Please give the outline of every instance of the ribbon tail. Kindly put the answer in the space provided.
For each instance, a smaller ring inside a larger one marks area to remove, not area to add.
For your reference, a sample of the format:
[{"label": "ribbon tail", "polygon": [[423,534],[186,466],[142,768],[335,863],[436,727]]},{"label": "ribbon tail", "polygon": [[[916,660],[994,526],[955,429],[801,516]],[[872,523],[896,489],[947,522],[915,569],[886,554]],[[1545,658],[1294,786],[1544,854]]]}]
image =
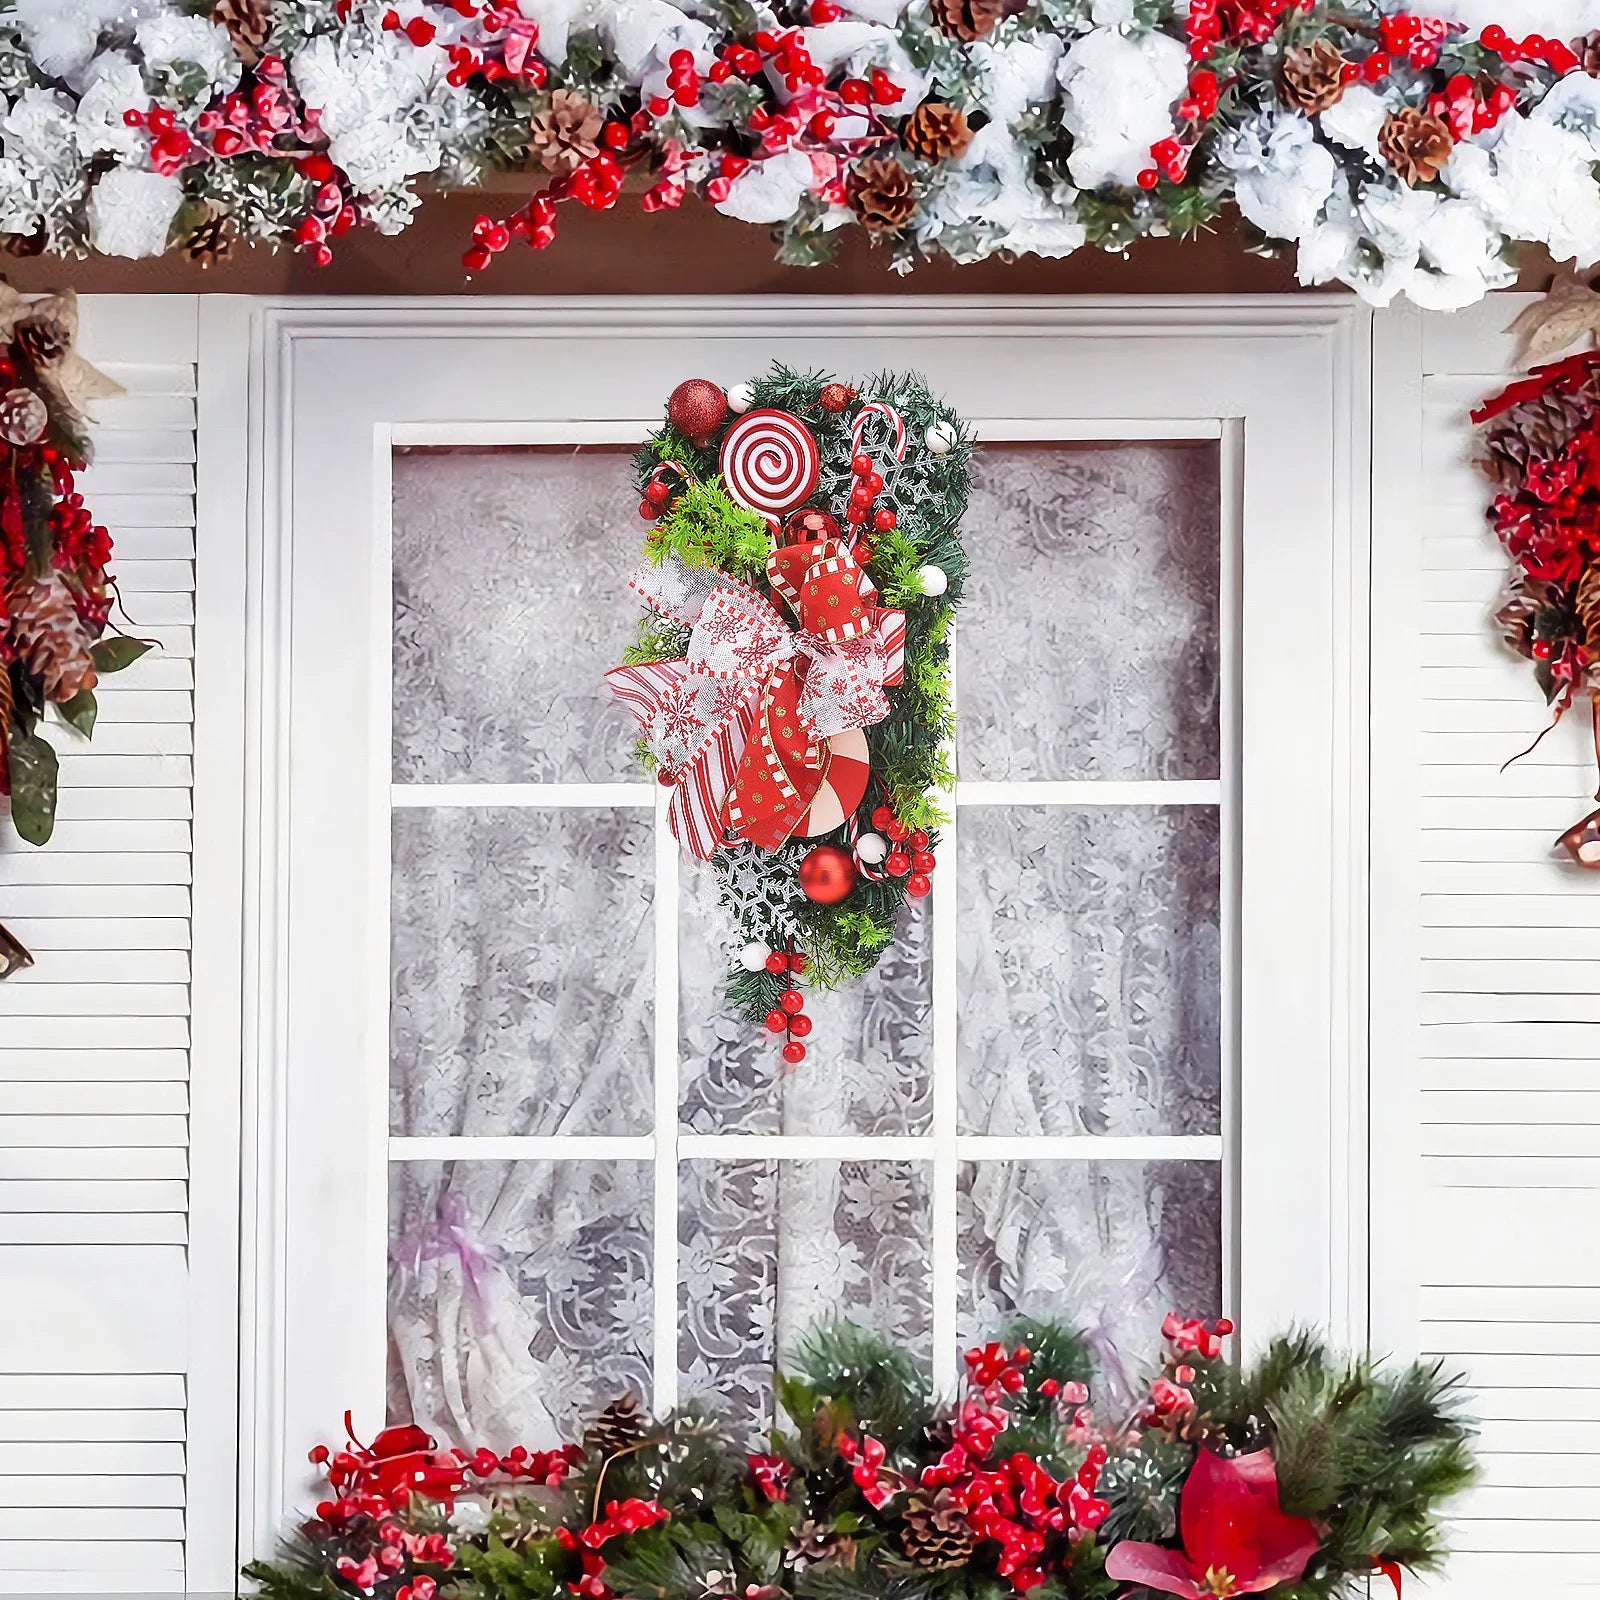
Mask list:
[{"label": "ribbon tail", "polygon": [[729,830],[760,849],[777,850],[797,832],[825,780],[830,754],[825,744],[814,741],[799,713],[799,683],[793,667],[786,664],[773,673],[761,695],[755,726],[727,795],[726,818]]},{"label": "ribbon tail", "polygon": [[1403,1595],[1402,1582],[1402,1568],[1397,1562],[1376,1562],[1377,1570],[1392,1582],[1397,1599]]}]

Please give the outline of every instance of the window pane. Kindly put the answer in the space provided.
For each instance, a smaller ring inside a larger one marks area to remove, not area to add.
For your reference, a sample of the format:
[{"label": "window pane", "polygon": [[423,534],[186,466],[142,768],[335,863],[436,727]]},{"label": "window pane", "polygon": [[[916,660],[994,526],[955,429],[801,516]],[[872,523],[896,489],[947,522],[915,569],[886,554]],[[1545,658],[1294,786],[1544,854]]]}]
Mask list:
[{"label": "window pane", "polygon": [[958,840],[958,969],[962,999],[958,1023],[961,1124],[964,1132],[1061,1135],[1206,1134],[1220,1132],[1220,860],[1217,812],[1212,808],[1098,807],[1094,808],[962,807]]},{"label": "window pane", "polygon": [[636,777],[631,719],[605,693],[601,674],[619,660],[630,626],[626,579],[637,558],[637,504],[626,450],[587,448],[399,452],[393,457],[394,777],[401,782],[611,781]]},{"label": "window pane", "polygon": [[726,1013],[720,998],[740,941],[721,937],[710,874],[702,872],[685,883],[685,892],[695,894],[680,923],[680,1036],[683,1127],[700,1133],[907,1134],[926,1132],[931,1114],[931,991],[930,920],[924,902],[911,902],[902,918],[899,935],[874,972],[833,992],[807,990],[807,1011],[814,1021],[805,1063],[787,1071],[770,1034]]},{"label": "window pane", "polygon": [[684,1392],[714,1398],[734,1425],[747,1424],[753,1434],[771,1423],[773,1363],[817,1322],[838,1315],[877,1329],[927,1362],[930,1350],[929,1197],[926,1168],[904,1162],[842,1162],[685,1161],[680,1184],[680,1307],[679,1366]]},{"label": "window pane", "polygon": [[1212,1162],[974,1162],[963,1167],[959,1200],[961,1286],[960,1325],[964,1342],[995,1337],[1019,1314],[1064,1320],[1088,1332],[1097,1349],[1102,1374],[1101,1393],[1121,1402],[1137,1391],[1158,1354],[1160,1324],[1167,1310],[1210,1317],[1221,1313],[1221,1168]]},{"label": "window pane", "polygon": [[390,1119],[392,1131],[409,1135],[639,1132],[650,1128],[653,1033],[653,842],[649,813],[616,811],[432,808],[393,812]]},{"label": "window pane", "polygon": [[545,1446],[576,1437],[583,1421],[625,1391],[650,1396],[652,1179],[648,1162],[458,1162],[390,1165],[389,1413],[391,1421],[415,1420],[448,1443]]},{"label": "window pane", "polygon": [[1218,697],[1220,494],[1215,442],[1113,445],[988,445],[973,460],[973,497],[964,520],[972,575],[955,638],[961,709],[957,735],[962,777],[970,780],[1191,779],[1220,776]]}]

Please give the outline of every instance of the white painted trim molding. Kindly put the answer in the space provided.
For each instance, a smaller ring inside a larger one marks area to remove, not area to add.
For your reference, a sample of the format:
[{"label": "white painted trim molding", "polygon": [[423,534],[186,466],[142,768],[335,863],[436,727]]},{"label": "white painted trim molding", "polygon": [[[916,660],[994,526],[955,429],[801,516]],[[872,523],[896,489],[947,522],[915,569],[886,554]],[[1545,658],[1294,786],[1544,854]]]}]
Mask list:
[{"label": "white painted trim molding", "polygon": [[[1328,1032],[1303,1110],[1303,1143],[1288,1142],[1265,1161],[1259,1183],[1303,1186],[1305,1172],[1327,1173],[1325,1259],[1281,1264],[1293,1283],[1324,1285],[1334,1337],[1363,1341],[1366,1329],[1366,960],[1369,499],[1370,314],[1345,297],[833,298],[803,296],[731,301],[703,298],[253,301],[247,333],[219,310],[218,348],[249,346],[249,442],[241,665],[230,692],[243,698],[242,915],[238,946],[244,976],[240,1266],[239,1550],[269,1551],[284,1513],[286,1307],[298,1264],[286,1258],[288,937],[291,540],[286,535],[295,487],[294,424],[307,362],[329,359],[331,342],[426,345],[451,340],[510,347],[558,338],[598,346],[645,337],[682,341],[685,366],[713,366],[722,341],[917,339],[981,343],[981,362],[1003,374],[1044,334],[1083,342],[1104,364],[1107,344],[1164,342],[1226,375],[1231,353],[1249,349],[1251,370],[1296,367],[1327,402],[1333,453],[1310,466],[1332,507],[1331,565],[1304,578],[1332,595],[1332,659],[1298,662],[1293,625],[1281,624],[1280,681],[1262,691],[1275,724],[1294,715],[1299,671],[1331,695],[1330,785],[1308,826],[1332,837],[1327,879],[1286,889],[1314,908],[1315,1015]],[[1220,438],[1237,487],[1250,483],[1249,395],[1200,416],[1180,385],[1150,401],[1105,398],[1087,387],[1008,395],[987,421],[1012,438],[1036,437],[1046,421],[1070,416],[1083,437]],[[413,396],[373,442],[519,443],[549,433],[551,423],[420,417]],[[1283,786],[1272,772],[1253,768],[1230,779],[1259,810]],[[633,434],[614,418],[577,416],[562,424],[608,441]],[[1286,979],[1258,958],[1244,985],[1260,998]],[[1256,1216],[1253,1241],[1274,1263],[1270,1219]],[[931,1158],[948,1164],[964,1152],[954,1134]],[[1245,929],[1258,952],[1272,947],[1268,928]],[[1270,1040],[1245,1041],[1255,1060],[1268,1056]],[[217,604],[238,604],[224,572]],[[1238,1139],[1240,1108],[1233,1104],[1227,1135]],[[1110,403],[1126,414],[1112,422],[1095,411]],[[351,472],[370,471],[371,459],[352,459]],[[1276,1063],[1286,1082],[1298,1063]],[[232,958],[220,940],[218,968]],[[1210,788],[1187,798],[1210,804]],[[673,1133],[678,1152],[693,1143]]]}]

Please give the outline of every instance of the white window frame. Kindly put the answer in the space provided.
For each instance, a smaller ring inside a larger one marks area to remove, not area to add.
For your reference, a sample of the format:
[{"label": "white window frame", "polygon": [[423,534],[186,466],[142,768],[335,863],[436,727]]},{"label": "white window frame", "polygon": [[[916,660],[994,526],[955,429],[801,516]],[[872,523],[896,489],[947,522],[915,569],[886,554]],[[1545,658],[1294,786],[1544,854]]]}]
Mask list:
[{"label": "white window frame", "polygon": [[[308,827],[328,778],[294,759],[350,706],[325,680],[293,672],[297,637],[332,637],[350,593],[312,582],[309,568],[344,526],[387,527],[389,457],[394,445],[633,441],[652,421],[661,372],[738,376],[776,357],[848,371],[920,366],[990,438],[1220,438],[1247,552],[1234,603],[1245,659],[1279,667],[1253,676],[1241,711],[1248,763],[1216,785],[958,785],[958,807],[971,803],[1223,802],[1251,831],[1238,907],[1239,997],[1224,1030],[1238,1034],[1240,1096],[1224,1112],[1241,1163],[1225,1258],[1246,1263],[1229,1296],[1253,1336],[1298,1316],[1358,1339],[1365,1332],[1365,866],[1366,860],[1367,314],[1334,299],[771,299],[748,303],[708,299],[236,302],[216,315],[248,330],[252,361],[246,608],[239,656],[245,699],[244,1042],[239,1547],[269,1551],[284,1516],[306,1499],[302,1449],[352,1404],[363,1426],[381,1416],[387,1162],[461,1153],[387,1133],[388,822],[354,852]],[[1215,1160],[1223,1140],[976,1139],[956,1133],[953,984],[936,988],[934,1128],[919,1140],[716,1136],[718,1155],[930,1158],[934,1174],[934,1237],[954,1236],[956,1163],[971,1156],[1186,1155]],[[676,1217],[676,1158],[700,1154],[707,1137],[678,1133],[674,919],[658,916],[657,1132],[636,1139],[472,1141],[474,1155],[606,1154],[653,1158]],[[538,417],[542,359],[633,370],[646,343],[654,364],[633,390],[642,416]],[[388,783],[388,673],[371,672],[365,713],[382,750],[337,726],[372,817],[419,798]],[[372,937],[335,973],[301,920],[313,888],[358,896]],[[676,1370],[675,1226],[657,1261],[657,1371]],[[935,1350],[954,1360],[955,1257],[935,1252]],[[387,639],[390,599],[386,539],[364,574],[366,625]],[[646,801],[647,784],[544,791],[541,802]],[[355,1153],[341,1178],[315,1153],[316,1125],[334,1123]],[[953,893],[935,894],[935,962],[953,974]],[[677,862],[665,827],[657,827],[658,893],[670,897]],[[1278,605],[1298,597],[1292,629]]]}]

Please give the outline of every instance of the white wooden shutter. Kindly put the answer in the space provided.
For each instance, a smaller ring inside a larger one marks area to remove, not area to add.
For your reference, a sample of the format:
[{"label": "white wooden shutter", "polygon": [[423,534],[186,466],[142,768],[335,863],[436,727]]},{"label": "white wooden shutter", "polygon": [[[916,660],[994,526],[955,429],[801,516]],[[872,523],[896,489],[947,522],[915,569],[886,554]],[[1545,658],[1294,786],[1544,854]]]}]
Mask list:
[{"label": "white wooden shutter", "polygon": [[1379,1347],[1439,1353],[1468,1371],[1482,1423],[1483,1483],[1460,1503],[1448,1595],[1466,1600],[1535,1592],[1544,1600],[1600,1593],[1600,973],[1600,880],[1552,857],[1553,837],[1594,806],[1596,776],[1584,703],[1532,754],[1503,774],[1498,769],[1548,721],[1529,668],[1500,643],[1490,616],[1508,568],[1485,520],[1487,485],[1471,466],[1476,440],[1467,412],[1511,378],[1512,341],[1503,333],[1526,299],[1501,296],[1449,319],[1397,312],[1378,321],[1375,462],[1373,814],[1373,1334]]},{"label": "white wooden shutter", "polygon": [[134,297],[85,301],[82,350],[128,392],[95,405],[96,464],[80,480],[94,514],[113,531],[126,629],[162,646],[100,688],[100,721],[91,742],[61,727],[49,732],[61,762],[61,809],[53,843],[37,851],[0,832],[0,916],[36,955],[37,967],[0,986],[0,1588],[0,1592],[162,1592],[183,1588],[185,1559],[185,1421],[189,1307],[186,1257],[194,600],[196,303],[192,297]]}]

